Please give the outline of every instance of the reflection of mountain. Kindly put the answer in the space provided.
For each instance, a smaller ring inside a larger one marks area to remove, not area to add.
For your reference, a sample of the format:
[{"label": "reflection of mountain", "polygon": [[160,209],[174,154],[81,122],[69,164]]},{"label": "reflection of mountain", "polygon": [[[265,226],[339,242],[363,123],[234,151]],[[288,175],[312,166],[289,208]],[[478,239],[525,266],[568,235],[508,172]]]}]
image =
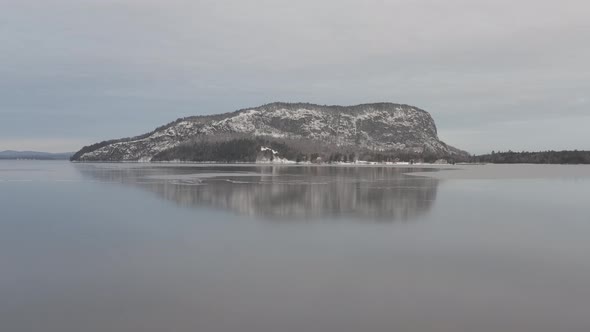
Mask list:
[{"label": "reflection of mountain", "polygon": [[[254,166],[234,167],[230,166],[188,167],[131,166],[127,165],[109,167],[82,164],[76,166],[84,176],[101,181],[116,182],[131,184],[156,193],[162,197],[174,201],[183,206],[208,206],[230,210],[241,215],[258,216],[274,219],[306,219],[322,217],[339,217],[346,216],[386,221],[407,220],[417,217],[429,210],[436,199],[438,180],[429,178],[405,176],[401,173],[413,170],[385,167],[316,167]],[[217,176],[210,176],[217,172]]]}]

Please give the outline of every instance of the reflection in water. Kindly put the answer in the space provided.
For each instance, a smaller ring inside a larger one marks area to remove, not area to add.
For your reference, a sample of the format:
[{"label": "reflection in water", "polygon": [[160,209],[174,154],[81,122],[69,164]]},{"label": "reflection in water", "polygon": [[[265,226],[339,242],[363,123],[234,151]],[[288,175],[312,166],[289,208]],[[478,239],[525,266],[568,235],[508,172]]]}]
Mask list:
[{"label": "reflection in water", "polygon": [[[530,166],[462,166],[487,172],[486,180],[444,180],[444,186],[438,186],[436,180],[403,176],[407,169],[360,167],[230,167],[135,164],[73,164],[62,162],[17,161],[0,163],[0,199],[0,331],[15,332],[163,332],[298,332],[302,331],[517,332],[590,331],[590,279],[588,203],[590,184],[587,178],[506,179],[506,174],[523,173]],[[316,222],[329,219],[414,220],[410,223]],[[256,220],[308,219],[316,221],[275,224]],[[571,166],[556,166],[561,174],[572,174]],[[206,208],[232,211],[235,215]]]},{"label": "reflection in water", "polygon": [[438,180],[429,178],[407,176],[402,173],[425,170],[383,167],[253,166],[198,166],[192,167],[170,166],[114,165],[78,164],[77,168],[83,176],[103,182],[113,182],[133,185],[155,193],[166,199],[174,201],[183,206],[207,206],[229,210],[241,215],[256,216],[274,219],[309,219],[323,217],[336,217],[349,216],[355,218],[385,221],[403,221],[413,219],[429,211],[436,197]]}]

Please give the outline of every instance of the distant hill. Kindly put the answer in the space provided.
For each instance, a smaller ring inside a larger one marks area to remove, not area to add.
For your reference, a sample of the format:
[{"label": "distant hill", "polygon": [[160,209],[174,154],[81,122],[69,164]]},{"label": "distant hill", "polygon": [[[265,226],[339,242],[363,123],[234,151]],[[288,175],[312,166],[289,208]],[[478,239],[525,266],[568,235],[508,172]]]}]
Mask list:
[{"label": "distant hill", "polygon": [[376,103],[351,106],[327,106],[304,103],[272,103],[258,107],[245,109],[230,113],[204,116],[197,116],[179,119],[141,136],[101,142],[83,148],[72,157],[72,161],[196,161],[251,162],[267,160],[330,161],[349,161],[355,159],[382,161],[407,160],[429,160],[444,159],[463,160],[470,158],[468,154],[439,140],[435,123],[429,113],[414,106],[390,103]]},{"label": "distant hill", "polygon": [[17,151],[7,150],[5,151],[0,151],[0,160],[66,160],[70,159],[74,152],[60,153],[53,153],[33,151]]}]

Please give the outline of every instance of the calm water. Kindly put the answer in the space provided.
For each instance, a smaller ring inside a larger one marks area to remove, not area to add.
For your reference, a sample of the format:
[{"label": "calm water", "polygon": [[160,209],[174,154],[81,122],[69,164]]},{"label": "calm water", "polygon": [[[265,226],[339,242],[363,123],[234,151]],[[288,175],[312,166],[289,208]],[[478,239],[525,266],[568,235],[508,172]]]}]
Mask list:
[{"label": "calm water", "polygon": [[[0,330],[9,332],[178,331],[228,332],[375,331],[523,332],[590,331],[590,166],[470,166],[463,170],[378,167],[164,166],[2,161],[0,165]],[[409,176],[408,171],[430,176]]]}]

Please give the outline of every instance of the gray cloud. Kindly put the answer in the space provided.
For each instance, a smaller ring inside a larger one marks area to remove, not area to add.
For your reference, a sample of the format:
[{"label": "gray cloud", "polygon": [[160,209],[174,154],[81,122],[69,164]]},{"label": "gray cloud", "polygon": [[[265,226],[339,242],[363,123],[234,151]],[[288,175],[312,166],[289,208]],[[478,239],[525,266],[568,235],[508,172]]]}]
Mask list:
[{"label": "gray cloud", "polygon": [[442,139],[473,152],[505,149],[589,148],[590,134],[582,129],[589,124],[590,76],[587,60],[590,56],[590,44],[586,40],[590,32],[590,4],[585,1],[474,1],[470,0],[438,1],[262,0],[244,1],[56,0],[52,1],[4,0],[0,21],[0,150],[20,139],[61,142],[70,140],[73,150],[81,142],[138,134],[181,116],[229,111],[274,101],[306,101],[324,104],[352,104],[375,101],[389,101],[412,104],[428,110],[436,119]]}]

